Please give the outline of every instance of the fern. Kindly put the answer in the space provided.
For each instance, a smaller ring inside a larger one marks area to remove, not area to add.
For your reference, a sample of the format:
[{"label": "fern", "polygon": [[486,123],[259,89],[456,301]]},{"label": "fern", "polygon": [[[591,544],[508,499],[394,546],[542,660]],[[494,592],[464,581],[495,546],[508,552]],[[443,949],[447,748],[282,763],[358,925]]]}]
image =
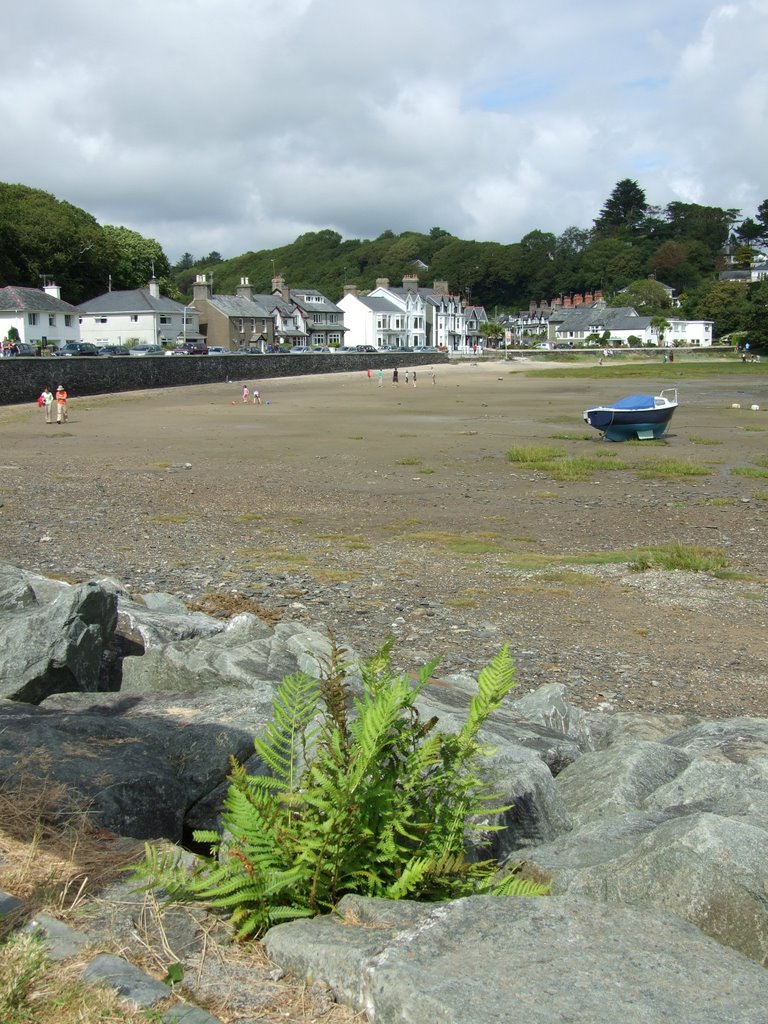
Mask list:
[{"label": "fern", "polygon": [[196,899],[229,913],[238,938],[260,934],[279,921],[330,910],[344,894],[354,892],[393,899],[443,899],[479,892],[501,895],[542,895],[547,887],[512,875],[496,880],[497,864],[466,857],[467,835],[475,828],[487,832],[502,826],[487,825],[488,815],[499,812],[498,797],[478,775],[485,749],[477,740],[483,725],[515,686],[514,665],[505,646],[480,675],[464,726],[458,734],[442,733],[435,718],[422,722],[415,704],[438,662],[424,666],[415,685],[391,671],[391,640],[359,667],[363,689],[353,698],[347,681],[346,653],[333,642],[322,680],[298,672],[282,681],[274,700],[272,721],[254,747],[271,775],[249,775],[241,765],[233,764],[222,816],[223,832],[199,831],[194,838],[211,849],[192,872],[183,868],[180,859],[147,848],[144,862],[134,869],[138,879],[165,888],[170,899]]}]

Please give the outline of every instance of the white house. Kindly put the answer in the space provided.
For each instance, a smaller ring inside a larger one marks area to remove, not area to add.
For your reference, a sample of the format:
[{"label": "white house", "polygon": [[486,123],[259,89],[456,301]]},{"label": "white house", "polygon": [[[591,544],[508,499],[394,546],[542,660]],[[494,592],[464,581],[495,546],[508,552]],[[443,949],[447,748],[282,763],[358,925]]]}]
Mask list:
[{"label": "white house", "polygon": [[407,348],[406,315],[401,306],[388,298],[377,296],[358,296],[348,286],[344,296],[337,304],[343,313],[348,336],[347,344],[351,346],[364,345],[372,345],[377,348],[392,346]]},{"label": "white house", "polygon": [[604,339],[607,344],[614,345],[632,344],[631,339],[637,339],[642,346],[664,345],[709,347],[713,342],[713,321],[695,320],[690,321],[668,315],[666,319],[669,326],[663,330],[663,340],[648,316],[640,316],[633,307],[609,307],[602,300],[588,305],[584,304],[573,307],[555,307],[548,318],[548,340],[559,342],[587,343],[591,341],[598,344]]},{"label": "white house", "polygon": [[9,330],[15,327],[18,332],[20,341],[40,346],[60,347],[70,342],[77,342],[81,340],[78,308],[60,299],[60,287],[49,283],[43,290],[17,286],[0,287],[0,336],[7,337]]},{"label": "white house", "polygon": [[160,295],[158,282],[153,278],[146,288],[121,291],[110,291],[78,305],[81,339],[100,346],[133,344],[172,345],[199,338],[199,315],[196,309]]}]

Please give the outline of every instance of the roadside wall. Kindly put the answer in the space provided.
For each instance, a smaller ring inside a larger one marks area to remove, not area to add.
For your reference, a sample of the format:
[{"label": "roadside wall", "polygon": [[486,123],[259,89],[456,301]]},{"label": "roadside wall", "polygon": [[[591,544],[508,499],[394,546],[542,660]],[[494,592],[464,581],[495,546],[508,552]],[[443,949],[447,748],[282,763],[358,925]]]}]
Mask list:
[{"label": "roadside wall", "polygon": [[72,397],[233,381],[252,381],[280,377],[356,371],[364,373],[370,366],[372,373],[397,367],[432,365],[449,362],[446,354],[417,353],[403,356],[395,352],[375,355],[336,354],[259,356],[109,357],[15,357],[0,359],[0,405],[20,404],[35,401],[47,383],[53,391],[61,383]]}]

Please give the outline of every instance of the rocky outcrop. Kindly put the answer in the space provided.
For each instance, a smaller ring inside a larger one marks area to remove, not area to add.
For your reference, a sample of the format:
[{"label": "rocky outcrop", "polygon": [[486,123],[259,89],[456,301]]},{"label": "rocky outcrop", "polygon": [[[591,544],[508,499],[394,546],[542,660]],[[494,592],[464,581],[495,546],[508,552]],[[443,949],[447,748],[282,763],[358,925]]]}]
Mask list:
[{"label": "rocky outcrop", "polygon": [[[482,736],[490,751],[484,768],[498,799],[489,823],[506,827],[479,834],[479,850],[551,880],[553,896],[544,901],[467,900],[439,908],[346,899],[338,917],[282,926],[269,934],[268,949],[285,968],[327,981],[338,994],[383,1020],[502,1020],[504,1000],[520,1002],[524,1019],[629,1020],[762,1021],[766,976],[756,964],[768,964],[768,719],[711,721],[685,716],[585,714],[569,702],[566,687],[551,685],[509,702],[489,720]],[[95,822],[120,835],[183,842],[193,829],[217,827],[231,757],[261,772],[252,741],[269,722],[276,685],[297,669],[317,674],[331,649],[325,632],[290,621],[271,628],[248,613],[225,621],[190,612],[171,595],[134,595],[113,579],[72,586],[2,566],[0,570],[1,645],[0,774],[4,785],[43,785],[88,808]],[[442,729],[459,728],[476,686],[474,678],[458,675],[434,680],[419,697],[420,714],[438,717]]]}]

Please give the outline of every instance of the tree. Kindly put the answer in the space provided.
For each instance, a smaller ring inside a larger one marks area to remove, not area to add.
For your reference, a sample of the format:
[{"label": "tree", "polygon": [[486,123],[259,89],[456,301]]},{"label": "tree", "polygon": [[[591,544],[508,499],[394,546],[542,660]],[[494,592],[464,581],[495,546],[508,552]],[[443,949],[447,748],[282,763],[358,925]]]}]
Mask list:
[{"label": "tree", "polygon": [[625,231],[633,232],[637,230],[646,214],[648,207],[644,190],[632,179],[624,179],[617,183],[594,223],[595,234],[599,237],[609,236]]},{"label": "tree", "polygon": [[192,256],[189,252],[184,252],[176,264],[172,268],[174,272],[182,271],[190,269],[193,267],[195,262]]},{"label": "tree", "polygon": [[656,280],[645,278],[633,281],[623,290],[612,295],[608,303],[612,306],[632,306],[640,315],[647,316],[663,313],[671,308],[671,299],[665,287]]},{"label": "tree", "polygon": [[687,318],[710,320],[714,321],[716,338],[745,328],[750,316],[750,296],[751,288],[739,282],[725,281],[714,281],[682,297],[682,312]]},{"label": "tree", "polygon": [[150,278],[166,278],[170,273],[170,265],[159,243],[127,228],[105,225],[102,231],[112,248],[113,258],[110,268],[112,287],[117,290],[128,290],[145,287]]},{"label": "tree", "polygon": [[660,347],[664,345],[664,334],[671,326],[666,317],[661,314],[658,314],[651,317],[650,326],[657,332]]},{"label": "tree", "polygon": [[480,324],[480,332],[483,338],[492,343],[497,343],[504,337],[505,331],[504,325],[495,320]]}]

